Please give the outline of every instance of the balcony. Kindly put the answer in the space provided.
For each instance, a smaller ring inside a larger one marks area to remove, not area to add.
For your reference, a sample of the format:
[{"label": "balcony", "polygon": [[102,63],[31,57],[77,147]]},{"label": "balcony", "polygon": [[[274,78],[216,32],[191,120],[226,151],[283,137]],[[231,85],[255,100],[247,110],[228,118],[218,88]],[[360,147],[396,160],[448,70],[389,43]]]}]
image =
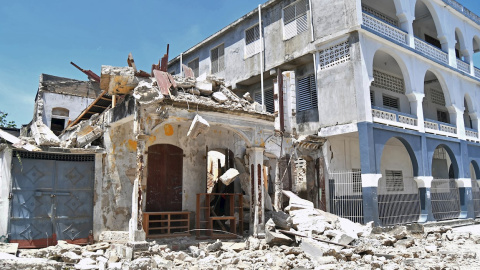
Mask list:
[{"label": "balcony", "polygon": [[[408,46],[408,33],[388,22],[383,20],[377,15],[373,15],[370,13],[363,11],[363,26],[382,37],[386,38],[404,46]],[[414,40],[413,50],[422,55],[430,59],[445,65],[449,65],[449,58],[448,53],[424,41],[419,38],[415,37]],[[457,65],[456,69],[461,72],[470,75],[471,73],[470,68],[470,64],[465,62],[461,59],[457,59],[456,64]],[[475,67],[474,72],[474,76],[478,79],[480,79],[480,69]]]},{"label": "balcony", "polygon": [[441,135],[449,137],[457,137],[457,129],[455,125],[450,124],[437,121],[429,119],[425,119],[424,123],[425,131],[426,132],[434,134]]},{"label": "balcony", "polygon": [[466,139],[472,141],[480,141],[478,130],[467,128],[465,128],[465,131]]},{"label": "balcony", "polygon": [[405,129],[409,129],[418,130],[418,122],[416,116],[415,116],[400,112],[391,110],[384,108],[373,106],[372,109],[372,113],[373,121],[377,123],[385,124],[386,125],[400,127]]}]

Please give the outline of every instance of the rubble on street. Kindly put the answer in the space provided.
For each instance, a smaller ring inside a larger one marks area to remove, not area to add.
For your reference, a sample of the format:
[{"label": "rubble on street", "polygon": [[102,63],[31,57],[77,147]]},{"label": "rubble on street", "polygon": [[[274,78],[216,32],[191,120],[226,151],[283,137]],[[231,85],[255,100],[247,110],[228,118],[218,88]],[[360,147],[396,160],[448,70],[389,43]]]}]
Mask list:
[{"label": "rubble on street", "polygon": [[7,269],[236,269],[413,269],[478,269],[480,265],[477,257],[480,235],[462,232],[454,233],[451,227],[444,226],[428,227],[418,224],[385,228],[374,228],[371,223],[362,225],[326,212],[309,207],[301,208],[301,199],[295,198],[285,212],[268,212],[268,220],[264,239],[251,236],[236,240],[197,240],[193,237],[182,237],[150,241],[147,246],[139,248],[131,245],[126,241],[101,237],[105,242],[99,242],[93,245],[81,246],[59,241],[57,245],[41,249],[24,249],[18,251],[17,256],[0,252],[0,269]]}]

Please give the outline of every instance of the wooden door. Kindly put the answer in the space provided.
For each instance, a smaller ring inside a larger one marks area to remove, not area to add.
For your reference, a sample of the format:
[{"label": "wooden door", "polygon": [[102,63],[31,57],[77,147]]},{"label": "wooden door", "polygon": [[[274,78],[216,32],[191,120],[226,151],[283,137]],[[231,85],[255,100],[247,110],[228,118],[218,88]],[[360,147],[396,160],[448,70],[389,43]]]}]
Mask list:
[{"label": "wooden door", "polygon": [[182,211],[182,189],[183,153],[182,149],[172,145],[166,144],[159,144],[148,147],[148,160],[147,171],[148,169],[147,183],[146,212],[159,212]]}]

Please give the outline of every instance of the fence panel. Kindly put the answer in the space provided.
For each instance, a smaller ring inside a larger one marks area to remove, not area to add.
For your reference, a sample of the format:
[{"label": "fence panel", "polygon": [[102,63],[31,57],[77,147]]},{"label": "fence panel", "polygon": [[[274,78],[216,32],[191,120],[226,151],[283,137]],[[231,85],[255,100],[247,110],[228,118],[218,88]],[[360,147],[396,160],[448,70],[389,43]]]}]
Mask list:
[{"label": "fence panel", "polygon": [[378,191],[379,218],[383,225],[388,225],[403,224],[417,222],[419,218],[421,210],[420,209],[420,198],[418,192],[418,187],[413,178],[403,177],[403,186],[401,186],[401,190],[398,188],[395,190],[386,186],[385,175],[380,181]]},{"label": "fence panel", "polygon": [[472,179],[472,195],[473,199],[474,211],[475,217],[480,217],[480,188],[477,181]]},{"label": "fence panel", "polygon": [[432,208],[434,217],[437,221],[440,220],[454,219],[459,217],[460,211],[460,200],[459,191],[455,179],[434,179],[432,182],[431,192],[431,196]]},{"label": "fence panel", "polygon": [[342,172],[329,172],[329,190],[330,212],[344,218],[346,218],[358,223],[364,223],[363,214],[363,201],[362,192],[361,171],[346,171]]}]

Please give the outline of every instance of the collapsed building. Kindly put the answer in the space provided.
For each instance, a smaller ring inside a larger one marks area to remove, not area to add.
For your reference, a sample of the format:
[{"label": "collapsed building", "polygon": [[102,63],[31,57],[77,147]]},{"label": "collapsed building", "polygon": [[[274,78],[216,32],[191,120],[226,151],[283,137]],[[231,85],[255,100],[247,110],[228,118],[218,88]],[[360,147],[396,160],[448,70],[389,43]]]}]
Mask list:
[{"label": "collapsed building", "polygon": [[[126,232],[132,242],[147,238],[175,236],[195,228],[197,237],[220,237],[215,230],[241,235],[246,228],[254,236],[263,236],[267,212],[282,209],[285,194],[311,201],[315,207],[358,222],[387,225],[461,218],[474,218],[480,215],[480,190],[478,185],[480,154],[478,126],[479,73],[471,58],[479,49],[480,26],[478,17],[454,1],[426,0],[383,1],[381,5],[368,0],[339,2],[270,0],[223,29],[168,62],[168,55],[148,73],[137,69],[130,55],[127,67],[102,66],[100,77],[83,70],[89,77],[88,105],[75,116],[52,110],[63,106],[49,105],[46,96],[38,95],[34,120],[22,133],[20,138],[4,136],[11,144],[2,146],[2,199],[0,209],[2,215],[0,233],[28,247],[48,245],[58,240],[89,242],[107,231]],[[64,127],[58,136],[52,131],[63,123]],[[447,18],[455,24],[448,25],[438,17]],[[54,82],[48,89],[60,89]]]}]

